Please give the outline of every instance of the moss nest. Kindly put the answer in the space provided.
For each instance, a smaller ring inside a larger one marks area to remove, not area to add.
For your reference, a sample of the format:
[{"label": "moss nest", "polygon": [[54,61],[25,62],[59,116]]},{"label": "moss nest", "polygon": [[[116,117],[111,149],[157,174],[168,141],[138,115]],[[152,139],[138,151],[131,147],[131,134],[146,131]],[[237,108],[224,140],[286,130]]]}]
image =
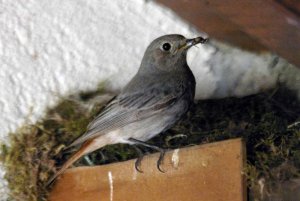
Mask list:
[{"label": "moss nest", "polygon": [[[175,148],[239,137],[245,138],[247,149],[247,167],[246,171],[248,182],[248,186],[252,196],[251,200],[260,196],[260,183],[262,179],[267,182],[264,190],[266,194],[271,193],[283,182],[298,178],[300,167],[300,104],[293,92],[283,88],[278,89],[242,98],[229,98],[214,100],[197,101],[188,114],[170,130],[150,140],[149,142],[165,148]],[[84,132],[88,123],[114,94],[107,92],[103,92],[102,87],[97,91],[76,94],[63,99],[54,107],[49,109],[45,117],[34,125],[30,124],[24,126],[14,133],[10,134],[9,145],[1,144],[0,160],[6,170],[5,178],[8,182],[8,186],[10,190],[9,200],[35,201],[46,200],[49,189],[44,185],[49,178],[71,154],[72,150],[63,151],[67,145]],[[136,158],[138,154],[135,147],[123,144],[118,144],[105,147],[76,162],[73,166],[104,164]],[[154,151],[143,147],[143,153],[150,153]]]}]

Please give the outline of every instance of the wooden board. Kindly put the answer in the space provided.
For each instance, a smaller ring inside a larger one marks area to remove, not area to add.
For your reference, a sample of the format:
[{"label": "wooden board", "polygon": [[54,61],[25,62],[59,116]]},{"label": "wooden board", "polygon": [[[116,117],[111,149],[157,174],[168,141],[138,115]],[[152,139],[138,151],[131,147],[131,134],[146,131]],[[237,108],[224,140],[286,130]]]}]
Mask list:
[{"label": "wooden board", "polygon": [[142,163],[142,168],[144,173],[137,172],[134,167],[135,160],[94,167],[81,167],[68,170],[56,183],[50,196],[50,201],[155,201],[242,201],[246,201],[246,188],[243,170],[245,163],[245,154],[244,145],[240,138],[226,141],[197,146],[169,151],[166,155],[163,166],[165,173],[159,172],[156,168],[156,162],[158,158],[158,154],[153,154],[145,157]]},{"label": "wooden board", "polygon": [[232,0],[156,0],[175,11],[180,16],[187,20],[203,31],[208,33],[212,37],[233,44],[242,48],[254,51],[261,51],[267,49],[281,56],[300,68],[300,30],[299,1],[295,0],[239,0],[241,1]]}]

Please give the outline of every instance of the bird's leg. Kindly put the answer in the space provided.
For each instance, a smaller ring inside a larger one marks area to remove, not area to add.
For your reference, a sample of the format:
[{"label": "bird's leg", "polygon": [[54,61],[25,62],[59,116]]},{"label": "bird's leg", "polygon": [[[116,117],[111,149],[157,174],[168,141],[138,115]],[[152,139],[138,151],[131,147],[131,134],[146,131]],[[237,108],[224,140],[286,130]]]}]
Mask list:
[{"label": "bird's leg", "polygon": [[[165,153],[165,150],[162,148],[158,147],[154,145],[149,144],[139,140],[133,138],[129,138],[129,142],[130,141],[139,145],[144,145],[142,146],[148,147],[152,149],[156,150],[160,152],[160,154],[159,158],[157,162],[157,167],[159,171],[164,173],[164,172],[160,167],[163,161]],[[136,163],[140,163],[141,161],[141,160],[139,157]]]},{"label": "bird's leg", "polygon": [[134,147],[138,154],[138,157],[135,163],[135,168],[138,172],[142,173],[144,172],[140,169],[141,165],[141,162],[144,156],[144,155],[140,149],[136,146],[134,146]]},{"label": "bird's leg", "polygon": [[82,158],[88,163],[89,166],[93,166],[96,164],[93,163],[88,155],[86,155]]}]

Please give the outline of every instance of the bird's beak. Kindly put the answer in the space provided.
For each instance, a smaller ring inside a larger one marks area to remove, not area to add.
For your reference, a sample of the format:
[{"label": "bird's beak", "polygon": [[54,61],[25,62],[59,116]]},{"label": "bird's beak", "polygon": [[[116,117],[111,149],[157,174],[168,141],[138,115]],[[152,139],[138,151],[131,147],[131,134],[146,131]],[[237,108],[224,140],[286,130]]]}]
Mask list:
[{"label": "bird's beak", "polygon": [[187,38],[186,43],[183,47],[185,48],[183,49],[187,49],[195,45],[200,43],[204,43],[208,41],[208,38],[196,37],[198,38],[188,39]]}]

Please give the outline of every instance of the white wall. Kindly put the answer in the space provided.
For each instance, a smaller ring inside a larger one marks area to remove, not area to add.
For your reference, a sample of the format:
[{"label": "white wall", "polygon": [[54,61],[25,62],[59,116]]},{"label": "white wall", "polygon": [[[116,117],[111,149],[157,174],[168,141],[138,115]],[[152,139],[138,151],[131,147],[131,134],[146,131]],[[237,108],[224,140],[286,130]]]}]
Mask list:
[{"label": "white wall", "polygon": [[[110,89],[118,90],[124,86],[137,70],[144,50],[151,40],[162,35],[172,33],[179,33],[191,38],[200,34],[193,27],[177,17],[173,12],[151,1],[137,0],[50,0],[0,0],[0,123],[0,140],[3,140],[9,131],[13,131],[23,123],[26,117],[34,121],[42,116],[46,108],[54,104],[58,97],[81,90],[96,88],[99,82],[106,80]],[[240,51],[221,44],[201,46],[192,49],[188,56],[188,61],[197,78],[197,98],[219,97],[250,94],[275,85],[281,69],[286,69],[286,63],[282,60],[273,68],[269,67],[274,57],[268,54],[261,56]]]}]

